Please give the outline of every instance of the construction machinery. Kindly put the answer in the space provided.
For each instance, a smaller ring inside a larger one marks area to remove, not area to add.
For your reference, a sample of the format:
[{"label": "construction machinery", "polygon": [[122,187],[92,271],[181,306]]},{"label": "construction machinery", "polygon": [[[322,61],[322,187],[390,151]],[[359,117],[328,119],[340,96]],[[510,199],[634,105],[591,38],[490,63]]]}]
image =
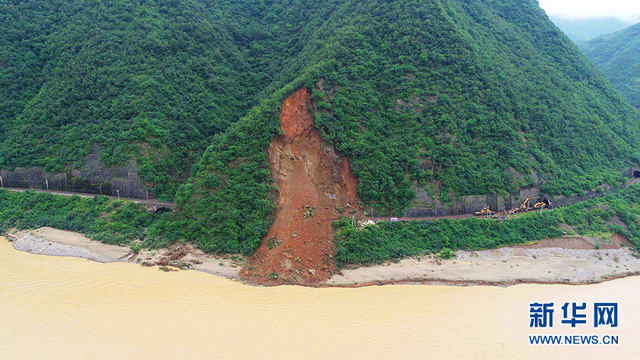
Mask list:
[{"label": "construction machinery", "polygon": [[543,202],[539,202],[535,204],[534,207],[536,210],[539,209],[543,209],[547,207],[548,206],[547,203]]},{"label": "construction machinery", "polygon": [[508,211],[508,215],[513,215],[522,212],[527,212],[529,209],[529,205],[530,197],[527,197],[522,204]]},{"label": "construction machinery", "polygon": [[480,216],[490,216],[494,214],[495,213],[488,208],[490,207],[486,207],[477,212],[475,212],[475,215]]},{"label": "construction machinery", "polygon": [[530,206],[531,202],[531,198],[527,197],[520,205],[510,210],[505,210],[503,214],[498,212],[495,212],[486,207],[479,211],[474,214],[480,216],[485,216],[491,218],[495,217],[504,218],[510,215],[514,215],[520,213],[529,212],[527,211],[535,210],[544,209],[549,207],[549,202],[541,201],[534,204],[533,207]]},{"label": "construction machinery", "polygon": [[540,201],[534,204],[532,208],[529,207],[530,197],[527,197],[523,203],[518,207],[511,210],[510,210],[509,214],[513,214],[521,212],[526,212],[532,210],[541,210],[549,207],[550,206],[548,202],[546,201]]},{"label": "construction machinery", "polygon": [[524,212],[528,211],[528,207],[530,199],[530,197],[527,197],[523,203],[518,207],[518,212]]}]

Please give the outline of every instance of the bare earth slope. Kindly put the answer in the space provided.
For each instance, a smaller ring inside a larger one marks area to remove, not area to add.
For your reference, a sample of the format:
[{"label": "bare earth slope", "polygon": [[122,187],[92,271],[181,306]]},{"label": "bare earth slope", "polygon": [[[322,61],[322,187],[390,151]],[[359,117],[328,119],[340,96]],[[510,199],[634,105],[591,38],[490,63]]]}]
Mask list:
[{"label": "bare earth slope", "polygon": [[274,284],[316,284],[328,279],[335,270],[335,249],[332,222],[340,217],[340,212],[347,214],[359,214],[356,191],[357,182],[350,169],[348,160],[337,153],[333,147],[323,142],[313,120],[308,88],[301,88],[283,102],[280,116],[282,135],[275,137],[268,149],[268,159],[278,192],[278,203],[273,224],[263,242],[242,273],[246,280],[257,283]]}]

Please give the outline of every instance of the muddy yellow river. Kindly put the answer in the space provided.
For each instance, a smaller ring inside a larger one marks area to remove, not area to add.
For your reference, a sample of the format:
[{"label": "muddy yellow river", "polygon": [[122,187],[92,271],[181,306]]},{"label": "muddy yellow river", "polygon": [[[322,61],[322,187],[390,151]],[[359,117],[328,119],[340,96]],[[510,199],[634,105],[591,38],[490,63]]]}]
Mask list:
[{"label": "muddy yellow river", "polygon": [[[5,359],[471,359],[511,359],[602,358],[640,359],[640,278],[629,278],[591,286],[560,286],[524,285],[507,288],[487,287],[388,286],[355,289],[317,289],[297,287],[257,288],[196,272],[164,273],[155,268],[145,268],[131,264],[99,264],[80,259],[39,256],[15,251],[5,239],[0,240],[0,358]],[[534,301],[579,302],[618,301],[620,309],[618,329],[594,329],[591,324],[572,331],[570,327],[557,325],[550,331],[529,331],[529,303]],[[527,336],[531,333],[617,334],[620,344],[616,346],[530,346]]]}]

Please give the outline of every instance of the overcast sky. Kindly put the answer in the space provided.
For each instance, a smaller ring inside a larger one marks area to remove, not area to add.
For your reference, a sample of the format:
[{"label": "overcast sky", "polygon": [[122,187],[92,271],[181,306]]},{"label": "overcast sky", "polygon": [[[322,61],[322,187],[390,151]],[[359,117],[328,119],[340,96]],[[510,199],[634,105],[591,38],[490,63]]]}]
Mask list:
[{"label": "overcast sky", "polygon": [[615,17],[627,21],[636,21],[640,20],[640,0],[539,0],[540,6],[551,16],[560,16],[570,18],[578,18],[580,19],[589,18]]}]

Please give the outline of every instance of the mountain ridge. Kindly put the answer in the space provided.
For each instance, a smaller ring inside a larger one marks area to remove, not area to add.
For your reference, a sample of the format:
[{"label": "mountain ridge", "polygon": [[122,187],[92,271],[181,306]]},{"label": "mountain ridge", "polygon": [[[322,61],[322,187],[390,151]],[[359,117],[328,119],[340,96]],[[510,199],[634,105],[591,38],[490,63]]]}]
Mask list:
[{"label": "mountain ridge", "polygon": [[602,18],[595,18],[575,19],[552,15],[550,18],[569,38],[577,44],[594,39],[601,36],[619,31],[634,24],[633,21],[619,19],[614,17]]},{"label": "mountain ridge", "polygon": [[605,35],[584,43],[580,44],[580,47],[590,61],[591,61],[603,72],[614,87],[636,108],[640,110],[640,54],[640,24],[636,24],[621,31]]},{"label": "mountain ridge", "polygon": [[[581,54],[578,48],[551,23],[535,2],[507,3],[489,1],[369,2],[365,4],[344,1],[323,26],[335,26],[334,35],[323,39],[322,55],[328,58],[312,64],[292,82],[228,131],[205,153],[192,178],[177,197],[187,221],[201,223],[201,243],[213,246],[234,247],[248,239],[257,247],[269,226],[272,208],[266,201],[272,192],[268,167],[264,156],[272,134],[276,136],[280,104],[300,87],[312,89],[316,124],[324,138],[349,159],[359,184],[358,192],[364,207],[377,213],[401,213],[414,198],[414,186],[423,187],[434,196],[446,202],[463,195],[500,193],[506,194],[535,183],[531,171],[536,171],[542,181],[542,191],[550,195],[571,194],[593,189],[605,182],[616,184],[623,179],[619,172],[637,162],[638,116]],[[222,204],[213,208],[192,204],[199,201],[203,204]],[[511,174],[510,168],[523,175],[521,180]],[[326,32],[314,30],[319,39]],[[217,245],[212,239],[226,239]]]}]

